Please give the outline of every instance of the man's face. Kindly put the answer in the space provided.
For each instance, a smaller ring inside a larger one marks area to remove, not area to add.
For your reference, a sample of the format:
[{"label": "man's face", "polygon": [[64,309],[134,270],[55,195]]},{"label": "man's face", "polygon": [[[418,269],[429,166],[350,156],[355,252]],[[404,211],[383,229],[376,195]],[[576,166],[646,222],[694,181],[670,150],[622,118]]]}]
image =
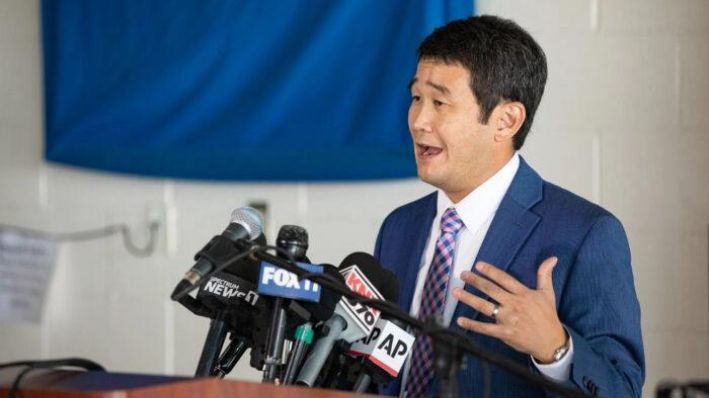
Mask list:
[{"label": "man's face", "polygon": [[423,60],[418,63],[416,74],[411,85],[412,100],[408,115],[408,123],[414,144],[415,155],[419,177],[424,181],[444,191],[456,203],[494,174],[498,168],[495,162],[495,152],[500,150],[499,145],[495,145],[492,123],[484,125],[479,122],[480,110],[475,97],[469,85],[471,77],[467,69],[460,65],[431,60]]}]

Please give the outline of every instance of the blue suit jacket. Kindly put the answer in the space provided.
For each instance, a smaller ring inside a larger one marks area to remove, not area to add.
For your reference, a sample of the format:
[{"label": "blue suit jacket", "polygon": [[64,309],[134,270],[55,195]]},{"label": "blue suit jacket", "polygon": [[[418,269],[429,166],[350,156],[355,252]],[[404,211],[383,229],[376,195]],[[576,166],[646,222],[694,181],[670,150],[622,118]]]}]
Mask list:
[{"label": "blue suit jacket", "polygon": [[[615,217],[600,207],[545,181],[522,160],[519,169],[494,218],[481,247],[477,259],[498,266],[531,288],[536,288],[536,270],[543,260],[551,256],[557,256],[559,261],[553,273],[558,315],[573,338],[574,355],[569,384],[591,394],[606,397],[640,397],[644,376],[644,357],[640,325],[640,311],[634,287],[629,248],[623,227]],[[401,289],[399,303],[402,308],[409,309],[423,252],[436,211],[436,192],[393,211],[384,221],[377,239],[375,254],[382,264],[399,276]],[[543,397],[552,395],[492,366],[491,371],[491,397]],[[459,376],[461,397],[480,397],[483,390],[483,371],[477,359],[466,356],[464,369]],[[468,332],[469,336],[479,345],[533,368],[528,356],[518,352],[496,339]],[[457,304],[453,320],[460,316],[483,320],[488,319],[464,304]],[[381,388],[382,394],[397,395],[400,388],[400,379]],[[468,284],[466,290],[480,294]]]}]

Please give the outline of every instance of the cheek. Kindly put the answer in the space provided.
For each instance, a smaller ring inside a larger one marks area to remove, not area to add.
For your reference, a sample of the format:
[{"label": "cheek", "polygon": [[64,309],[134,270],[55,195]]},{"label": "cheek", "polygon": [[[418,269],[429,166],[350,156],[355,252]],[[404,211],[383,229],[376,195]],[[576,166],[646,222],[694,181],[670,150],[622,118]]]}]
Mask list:
[{"label": "cheek", "polygon": [[470,164],[478,161],[485,156],[487,146],[486,143],[486,136],[479,131],[470,128],[458,130],[458,134],[451,136],[447,144],[450,151],[450,157],[459,163]]},{"label": "cheek", "polygon": [[471,126],[470,121],[466,118],[462,117],[445,119],[438,127],[440,131],[444,131],[445,133],[443,138],[448,148],[455,153],[466,153],[465,149],[475,145],[478,140],[478,134]]}]

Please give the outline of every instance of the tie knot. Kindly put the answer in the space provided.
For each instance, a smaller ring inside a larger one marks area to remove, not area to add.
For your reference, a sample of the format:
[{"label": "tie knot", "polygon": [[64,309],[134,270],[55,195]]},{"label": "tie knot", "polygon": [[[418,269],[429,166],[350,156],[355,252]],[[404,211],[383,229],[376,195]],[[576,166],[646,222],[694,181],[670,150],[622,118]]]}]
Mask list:
[{"label": "tie knot", "polygon": [[456,234],[464,225],[462,221],[454,208],[451,207],[446,209],[441,219],[441,231],[444,233],[452,233]]}]

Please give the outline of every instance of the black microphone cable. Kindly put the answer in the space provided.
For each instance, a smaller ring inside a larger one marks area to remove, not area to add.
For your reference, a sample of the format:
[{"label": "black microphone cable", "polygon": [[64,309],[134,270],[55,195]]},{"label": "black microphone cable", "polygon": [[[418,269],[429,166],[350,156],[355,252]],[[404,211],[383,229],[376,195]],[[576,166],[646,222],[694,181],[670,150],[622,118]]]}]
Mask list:
[{"label": "black microphone cable", "polygon": [[187,296],[191,292],[205,285],[209,281],[210,277],[218,273],[249,256],[253,259],[256,260],[253,256],[254,253],[265,248],[270,247],[268,246],[251,245],[248,249],[226,260],[214,269],[203,276],[196,284],[189,286],[189,288],[180,292],[180,297],[174,300],[179,302],[182,298]]},{"label": "black microphone cable", "polygon": [[19,361],[0,364],[0,369],[13,367],[26,366],[15,378],[8,392],[8,398],[15,398],[21,383],[25,376],[34,370],[41,369],[47,369],[63,367],[67,367],[83,369],[87,371],[98,371],[105,372],[106,370],[102,365],[90,360],[82,358],[62,358],[64,359],[42,360]]}]

